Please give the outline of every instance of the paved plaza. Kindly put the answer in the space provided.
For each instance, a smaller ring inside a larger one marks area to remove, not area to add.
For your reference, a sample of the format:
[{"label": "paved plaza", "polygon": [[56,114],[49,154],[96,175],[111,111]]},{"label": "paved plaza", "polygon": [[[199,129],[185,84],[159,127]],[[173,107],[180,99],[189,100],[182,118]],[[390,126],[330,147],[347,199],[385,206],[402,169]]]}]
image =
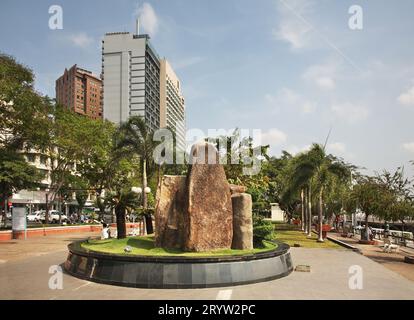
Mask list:
[{"label": "paved plaza", "polygon": [[[48,285],[51,276],[48,272],[51,265],[60,265],[65,261],[67,254],[66,245],[72,241],[97,235],[90,233],[86,234],[46,237],[26,241],[13,241],[0,243],[0,299],[115,299],[181,299],[185,300],[194,299],[263,299],[414,299],[414,282],[365,256],[347,249],[320,249],[290,248],[294,266],[301,265],[311,265],[311,272],[293,272],[287,277],[269,282],[233,287],[201,289],[142,289],[119,287],[94,283],[75,278],[67,274],[63,274],[63,289],[51,290]],[[350,267],[355,265],[361,267],[363,272],[363,289],[349,289]],[[414,273],[414,265],[408,265],[411,269]]]},{"label": "paved plaza", "polygon": [[398,252],[393,251],[389,253],[384,252],[382,245],[383,245],[383,241],[378,241],[379,245],[367,245],[359,244],[358,241],[361,238],[357,235],[352,238],[343,238],[340,234],[336,233],[329,233],[330,237],[350,245],[354,247],[359,250],[361,254],[379,263],[389,269],[398,273],[408,279],[414,281],[414,268],[412,264],[404,263],[405,256],[414,256],[414,249],[410,247],[405,247],[401,246],[398,248]]}]

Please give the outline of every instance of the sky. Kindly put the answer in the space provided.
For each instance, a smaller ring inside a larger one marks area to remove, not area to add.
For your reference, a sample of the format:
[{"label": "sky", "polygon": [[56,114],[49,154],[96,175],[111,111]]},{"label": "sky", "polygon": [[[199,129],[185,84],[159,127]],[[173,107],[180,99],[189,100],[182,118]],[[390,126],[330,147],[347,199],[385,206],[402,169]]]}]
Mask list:
[{"label": "sky", "polygon": [[[413,41],[414,21],[414,0],[338,0],[171,0],[139,1],[126,0],[108,1],[96,0],[46,1],[0,0],[0,51],[15,56],[18,61],[32,68],[36,76],[35,87],[40,93],[54,97],[54,82],[65,70],[75,64],[97,74],[101,73],[101,40],[106,32],[126,31],[135,32],[135,17],[140,16],[141,33],[148,33],[159,55],[168,59],[181,80],[186,104],[187,129],[199,129],[208,134],[208,129],[261,129],[262,144],[271,144],[270,154],[278,156],[284,150],[295,153],[305,150],[314,142],[324,143],[329,133],[327,151],[363,168],[368,173],[405,166],[408,175],[414,173],[409,161],[414,159],[414,45]],[[62,7],[63,29],[49,29],[50,9],[54,4]]]}]

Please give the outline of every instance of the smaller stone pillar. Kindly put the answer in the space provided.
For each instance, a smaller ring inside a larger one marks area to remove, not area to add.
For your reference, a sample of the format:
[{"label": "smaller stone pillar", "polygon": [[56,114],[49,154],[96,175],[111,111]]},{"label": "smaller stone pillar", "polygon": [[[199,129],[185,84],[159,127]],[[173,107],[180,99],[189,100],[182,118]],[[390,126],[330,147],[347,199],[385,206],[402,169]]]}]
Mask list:
[{"label": "smaller stone pillar", "polygon": [[252,198],[250,194],[244,193],[236,193],[231,196],[232,201],[233,215],[233,230],[232,249],[244,250],[248,250],[253,249],[253,232],[252,209]]}]

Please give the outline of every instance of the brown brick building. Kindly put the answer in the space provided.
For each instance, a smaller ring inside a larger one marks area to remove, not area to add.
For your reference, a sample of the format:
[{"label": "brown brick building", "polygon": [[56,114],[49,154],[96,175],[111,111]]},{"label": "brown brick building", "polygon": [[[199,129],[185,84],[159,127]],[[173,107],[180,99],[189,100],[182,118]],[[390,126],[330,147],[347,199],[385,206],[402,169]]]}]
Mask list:
[{"label": "brown brick building", "polygon": [[56,102],[63,105],[77,113],[83,115],[85,115],[93,119],[102,119],[103,115],[103,101],[102,80],[92,74],[92,72],[79,68],[75,65],[69,69],[65,69],[64,73],[60,78],[56,80]]}]

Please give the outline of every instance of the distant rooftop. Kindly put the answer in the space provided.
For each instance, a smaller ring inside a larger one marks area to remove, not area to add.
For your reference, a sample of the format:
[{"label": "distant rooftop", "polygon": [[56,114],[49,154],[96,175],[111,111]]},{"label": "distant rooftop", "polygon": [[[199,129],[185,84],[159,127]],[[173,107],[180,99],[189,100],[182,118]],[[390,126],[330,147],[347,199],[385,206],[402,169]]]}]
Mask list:
[{"label": "distant rooftop", "polygon": [[[146,38],[148,41],[150,38],[151,37],[147,34],[138,34],[140,35],[133,34],[133,38],[135,39],[142,38]],[[105,34],[107,36],[117,35],[130,34],[130,32],[110,32]]]},{"label": "distant rooftop", "polygon": [[112,35],[126,34],[129,34],[129,32],[108,32],[110,33],[108,33],[104,34],[109,36]]},{"label": "distant rooftop", "polygon": [[92,72],[88,70],[78,67],[77,66],[77,71],[81,73],[84,73],[92,75]]},{"label": "distant rooftop", "polygon": [[[160,60],[160,58],[157,52],[149,40],[151,39],[149,35],[147,34],[132,34],[133,35],[133,39],[146,39],[147,41],[146,43],[158,60]],[[105,34],[106,36],[121,35],[131,34],[130,32],[110,32]],[[104,40],[101,41],[104,42]]]}]

